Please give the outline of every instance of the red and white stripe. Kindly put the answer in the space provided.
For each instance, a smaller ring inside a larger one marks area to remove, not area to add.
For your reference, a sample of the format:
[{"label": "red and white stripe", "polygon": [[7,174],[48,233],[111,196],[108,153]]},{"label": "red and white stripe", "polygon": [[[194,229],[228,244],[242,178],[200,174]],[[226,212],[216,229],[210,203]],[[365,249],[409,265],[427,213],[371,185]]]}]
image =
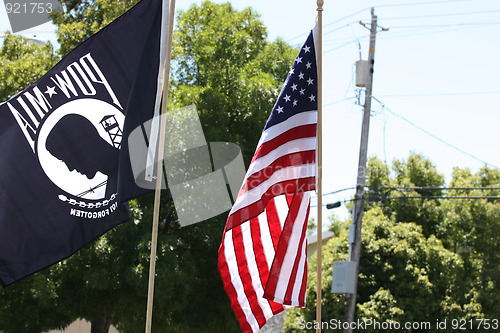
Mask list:
[{"label": "red and white stripe", "polygon": [[243,332],[256,332],[274,315],[284,310],[286,306],[304,306],[307,274],[307,253],[306,234],[310,200],[310,191],[315,189],[315,167],[317,111],[313,110],[296,114],[285,121],[268,128],[264,131],[237,198],[228,218],[219,253],[219,269],[223,283]]}]

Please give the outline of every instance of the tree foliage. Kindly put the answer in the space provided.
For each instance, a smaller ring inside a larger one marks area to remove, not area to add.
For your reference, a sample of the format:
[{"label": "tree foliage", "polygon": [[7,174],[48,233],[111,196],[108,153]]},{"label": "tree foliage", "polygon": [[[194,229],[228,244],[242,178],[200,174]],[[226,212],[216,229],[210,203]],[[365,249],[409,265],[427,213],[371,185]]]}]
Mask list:
[{"label": "tree foliage", "polygon": [[266,119],[279,92],[279,86],[283,81],[297,51],[281,40],[268,43],[266,28],[252,9],[248,8],[238,12],[228,3],[218,5],[205,0],[200,6],[193,5],[188,11],[179,12],[177,28],[174,34],[172,103],[176,106],[196,104],[207,141],[220,141],[233,142],[240,145],[245,161],[248,163],[253,153]]},{"label": "tree foliage", "polygon": [[[462,256],[468,263],[479,263],[478,274],[479,283],[481,287],[479,291],[479,299],[483,307],[483,311],[488,318],[496,318],[500,317],[500,309],[498,305],[500,301],[500,255],[498,250],[500,245],[500,205],[497,199],[465,199],[461,200],[451,200],[444,203],[444,218],[439,227],[438,233],[448,247]],[[500,171],[485,166],[474,175],[469,169],[455,168],[450,186],[458,189],[450,191],[449,196],[468,196],[483,197],[500,196]],[[478,189],[486,187],[495,188],[494,190]],[[477,188],[470,191],[464,188]]]},{"label": "tree foliage", "polygon": [[[369,193],[379,197],[385,212],[387,216],[394,215],[397,221],[402,222],[414,222],[422,226],[424,234],[428,236],[436,232],[436,223],[442,218],[436,214],[441,214],[440,206],[441,204],[440,200],[427,198],[430,197],[440,197],[443,193],[439,188],[444,185],[444,176],[438,173],[435,166],[430,161],[419,154],[411,154],[407,160],[398,160],[394,161],[392,168],[394,174],[390,174],[390,169],[379,160],[375,158],[370,159],[367,177],[367,184],[374,193]],[[418,189],[418,187],[432,187],[438,189]],[[391,197],[401,197],[401,200],[387,199]]]},{"label": "tree foliage", "polygon": [[0,101],[5,101],[24,89],[37,80],[54,65],[58,58],[54,53],[53,47],[50,42],[40,45],[35,41],[6,32],[3,43],[0,49]]}]

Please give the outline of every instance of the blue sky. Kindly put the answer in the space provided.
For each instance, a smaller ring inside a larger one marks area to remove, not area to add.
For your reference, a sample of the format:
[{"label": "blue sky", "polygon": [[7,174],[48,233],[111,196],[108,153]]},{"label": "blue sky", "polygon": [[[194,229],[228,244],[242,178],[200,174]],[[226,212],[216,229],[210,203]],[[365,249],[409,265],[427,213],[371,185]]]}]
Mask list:
[{"label": "blue sky", "polygon": [[[380,26],[390,29],[377,34],[373,93],[379,102],[373,101],[368,154],[389,162],[405,158],[413,151],[428,157],[449,181],[453,167],[469,168],[476,172],[485,162],[500,167],[499,145],[500,141],[500,67],[497,60],[500,53],[500,2],[493,0],[420,1],[416,0],[355,0],[341,1],[325,0],[323,19],[324,30],[323,41],[324,147],[323,186],[326,193],[354,186],[358,161],[362,108],[356,104],[356,92],[353,86],[353,64],[360,58],[367,59],[369,30],[358,24],[360,20],[370,24],[370,7],[374,7]],[[258,0],[229,0],[238,10],[250,6],[258,12],[269,30],[269,39],[281,38],[290,43],[299,46],[315,23],[316,0],[282,0],[278,1]],[[52,25],[46,24],[19,34],[30,37],[55,40]],[[324,198],[324,202],[340,200],[351,197],[352,192],[347,191]],[[8,30],[9,26],[4,7],[0,11],[0,31]],[[177,9],[187,9],[191,5],[202,1],[177,0]]]}]

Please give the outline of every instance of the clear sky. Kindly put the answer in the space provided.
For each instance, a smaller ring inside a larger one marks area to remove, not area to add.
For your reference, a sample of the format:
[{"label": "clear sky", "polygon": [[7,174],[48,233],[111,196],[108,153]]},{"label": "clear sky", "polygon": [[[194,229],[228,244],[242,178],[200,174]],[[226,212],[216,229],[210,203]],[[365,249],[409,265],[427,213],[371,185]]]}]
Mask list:
[{"label": "clear sky", "polygon": [[[359,20],[370,24],[370,8],[374,7],[380,26],[390,30],[377,33],[373,93],[379,102],[373,101],[368,154],[389,162],[405,158],[413,151],[428,157],[449,181],[453,167],[469,168],[476,172],[485,162],[496,167],[500,166],[499,146],[500,142],[500,67],[497,60],[500,54],[500,2],[496,0],[421,1],[417,0],[324,0],[323,37],[324,148],[323,185],[325,193],[355,186],[359,149],[362,107],[356,104],[356,91],[354,87],[354,62],[360,58],[367,59],[369,30],[360,25]],[[316,0],[231,0],[237,10],[250,6],[258,12],[269,30],[269,39],[281,38],[296,46],[301,45],[310,29],[314,26],[316,15]],[[24,36],[55,40],[50,23],[20,33]],[[4,8],[0,8],[0,31],[9,30],[9,25]],[[351,191],[325,197],[324,203],[351,197]],[[191,5],[202,1],[176,0],[177,9],[187,9]]]}]

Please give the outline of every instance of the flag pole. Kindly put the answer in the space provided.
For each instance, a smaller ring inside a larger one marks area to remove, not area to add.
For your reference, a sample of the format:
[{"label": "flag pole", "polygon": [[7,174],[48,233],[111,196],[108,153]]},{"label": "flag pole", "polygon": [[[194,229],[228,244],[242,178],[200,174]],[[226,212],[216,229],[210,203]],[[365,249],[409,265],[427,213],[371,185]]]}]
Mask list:
[{"label": "flag pole", "polygon": [[156,180],[154,204],[153,214],[151,247],[148,289],[147,309],[146,316],[145,333],[151,333],[154,289],[156,260],[159,218],[161,192],[163,163],[166,125],[166,118],[164,115],[167,109],[170,68],[170,62],[172,47],[172,37],[174,20],[175,6],[175,0],[163,0],[163,6],[169,6],[168,14],[168,23],[166,37],[163,33],[164,38],[159,43],[166,43],[166,53],[163,80],[163,85],[159,135],[158,142],[158,154],[156,164],[157,176]]},{"label": "flag pole", "polygon": [[317,268],[316,311],[317,333],[321,333],[321,311],[322,289],[322,217],[322,138],[322,16],[324,0],[317,0],[317,26],[318,28],[316,48],[317,56],[317,72],[318,85],[317,100],[318,104],[317,135],[317,243]]}]

